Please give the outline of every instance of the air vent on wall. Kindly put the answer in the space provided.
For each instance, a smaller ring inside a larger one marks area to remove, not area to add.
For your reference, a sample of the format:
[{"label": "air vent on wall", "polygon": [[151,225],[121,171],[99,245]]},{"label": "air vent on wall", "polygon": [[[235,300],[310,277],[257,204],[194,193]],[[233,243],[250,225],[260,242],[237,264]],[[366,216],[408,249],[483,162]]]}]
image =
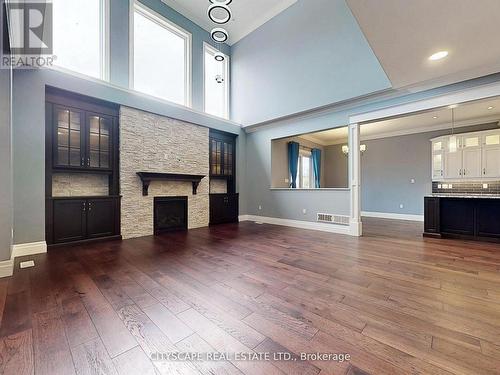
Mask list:
[{"label": "air vent on wall", "polygon": [[321,213],[317,213],[317,221],[319,222],[335,224],[344,225],[349,225],[349,216],[337,215]]}]

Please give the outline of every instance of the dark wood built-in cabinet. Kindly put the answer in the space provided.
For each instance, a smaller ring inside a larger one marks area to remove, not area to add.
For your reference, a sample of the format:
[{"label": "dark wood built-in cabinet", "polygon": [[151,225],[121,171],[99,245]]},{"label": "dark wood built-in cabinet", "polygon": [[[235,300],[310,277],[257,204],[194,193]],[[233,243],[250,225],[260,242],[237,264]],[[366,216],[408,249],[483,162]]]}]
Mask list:
[{"label": "dark wood built-in cabinet", "polygon": [[210,194],[210,224],[218,224],[236,222],[238,221],[239,209],[239,194]]},{"label": "dark wood built-in cabinet", "polygon": [[94,197],[92,198],[53,198],[53,208],[52,212],[53,220],[53,234],[52,243],[57,244],[112,236],[119,232],[117,216],[119,216],[119,197]]},{"label": "dark wood built-in cabinet", "polygon": [[474,239],[490,241],[496,241],[500,240],[500,199],[491,198],[465,197],[424,197],[424,235],[428,237],[454,237],[468,239]]},{"label": "dark wood built-in cabinet", "polygon": [[216,180],[221,180],[225,182],[226,188],[226,193],[210,193],[210,225],[225,223],[237,222],[239,211],[239,195],[235,193],[236,155],[236,135],[212,130],[210,132],[209,151],[210,177],[211,183]]},{"label": "dark wood built-in cabinet", "polygon": [[[78,241],[86,241],[104,238],[120,238],[119,164],[118,155],[118,106],[56,89],[48,88],[46,94],[46,235],[48,245],[53,245]],[[53,177],[57,173],[68,174],[97,174],[107,176],[108,186],[108,194],[104,196],[60,197],[52,197]]]}]

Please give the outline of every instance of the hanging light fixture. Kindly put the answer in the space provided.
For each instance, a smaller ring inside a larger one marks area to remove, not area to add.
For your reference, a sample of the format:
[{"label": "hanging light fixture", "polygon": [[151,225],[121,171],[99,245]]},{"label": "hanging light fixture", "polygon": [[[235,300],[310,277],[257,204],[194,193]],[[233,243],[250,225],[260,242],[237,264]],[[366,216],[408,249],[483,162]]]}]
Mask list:
[{"label": "hanging light fixture", "polygon": [[456,107],[456,105],[452,106],[450,106],[452,113],[452,128],[451,137],[449,138],[449,142],[448,146],[449,148],[449,152],[453,153],[456,152],[458,147],[457,142],[457,138],[454,134],[454,130],[455,120],[454,111]]},{"label": "hanging light fixture", "polygon": [[222,28],[218,27],[211,30],[211,37],[215,42],[220,43],[225,43],[228,39],[228,34],[226,30]]},{"label": "hanging light fixture", "polygon": [[221,4],[228,5],[232,3],[232,0],[209,0],[210,3],[215,4]]},{"label": "hanging light fixture", "polygon": [[224,54],[220,52],[216,52],[214,56],[215,60],[219,62],[223,62],[225,60],[225,56]]},{"label": "hanging light fixture", "polygon": [[223,3],[222,3],[217,2],[213,3],[209,6],[207,14],[211,21],[217,24],[225,24],[231,19],[232,15],[230,8],[225,4]]},{"label": "hanging light fixture", "polygon": [[[231,19],[232,15],[230,8],[228,6],[233,0],[209,0],[210,4],[207,13],[211,21],[217,24],[225,24]],[[214,59],[218,62],[223,62],[225,59],[225,55],[221,52],[220,48],[220,44],[226,42],[229,37],[228,33],[225,28],[220,27],[216,27],[211,30],[210,35],[212,39],[216,43],[215,47],[217,50],[214,55]],[[217,83],[221,83],[224,81],[222,77],[218,78],[219,74],[216,78]]]}]

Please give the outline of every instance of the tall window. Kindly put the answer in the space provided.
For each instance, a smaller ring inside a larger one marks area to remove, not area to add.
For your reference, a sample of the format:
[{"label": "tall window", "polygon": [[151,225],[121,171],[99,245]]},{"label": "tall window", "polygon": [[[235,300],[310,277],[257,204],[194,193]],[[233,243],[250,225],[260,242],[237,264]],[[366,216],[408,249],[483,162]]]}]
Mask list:
[{"label": "tall window", "polygon": [[136,2],[134,8],[133,27],[132,66],[132,75],[131,80],[133,88],[138,91],[186,106],[190,106],[190,63],[191,35],[139,3]]},{"label": "tall window", "polygon": [[314,173],[312,165],[312,160],[311,153],[302,149],[300,152],[298,169],[296,186],[299,188],[305,189],[314,188]]},{"label": "tall window", "polygon": [[228,118],[229,113],[229,57],[226,56],[224,61],[220,62],[215,60],[215,56],[216,50],[207,44],[204,44],[204,109],[206,113],[223,118]]},{"label": "tall window", "polygon": [[101,79],[107,79],[107,60],[108,40],[107,26],[108,0],[53,0],[53,32],[54,54],[57,58],[54,63],[58,66],[79,73]]}]

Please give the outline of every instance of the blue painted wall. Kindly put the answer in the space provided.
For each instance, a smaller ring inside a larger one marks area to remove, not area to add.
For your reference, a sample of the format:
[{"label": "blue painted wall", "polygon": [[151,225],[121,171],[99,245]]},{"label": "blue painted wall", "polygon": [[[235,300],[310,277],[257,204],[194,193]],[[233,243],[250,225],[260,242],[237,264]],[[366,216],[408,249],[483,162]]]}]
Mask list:
[{"label": "blue painted wall", "polygon": [[[145,4],[188,31],[192,33],[193,59],[193,110],[128,91],[129,70],[129,1],[121,0],[110,0],[110,26],[111,30],[110,41],[110,83],[85,79],[54,70],[20,70],[14,72],[13,83],[13,130],[14,238],[15,244],[43,241],[45,237],[45,203],[44,180],[45,136],[44,131],[45,121],[45,87],[52,86],[82,94],[197,124],[242,135],[239,140],[238,161],[240,169],[237,184],[241,185],[244,178],[244,157],[239,156],[245,149],[244,135],[239,126],[228,121],[205,115],[201,112],[203,100],[203,41],[209,41],[208,33],[158,0],[140,0]],[[225,47],[224,53],[230,54],[230,47]]]},{"label": "blue painted wall", "polygon": [[234,121],[248,125],[265,121],[390,88],[390,83],[344,0],[299,0],[298,2],[237,43],[232,46],[232,117]]},{"label": "blue painted wall", "polygon": [[0,262],[6,260],[10,259],[11,253],[12,208],[12,168],[11,145],[11,136],[12,132],[11,125],[11,96],[12,92],[11,81],[11,70],[1,69],[0,72]]}]

